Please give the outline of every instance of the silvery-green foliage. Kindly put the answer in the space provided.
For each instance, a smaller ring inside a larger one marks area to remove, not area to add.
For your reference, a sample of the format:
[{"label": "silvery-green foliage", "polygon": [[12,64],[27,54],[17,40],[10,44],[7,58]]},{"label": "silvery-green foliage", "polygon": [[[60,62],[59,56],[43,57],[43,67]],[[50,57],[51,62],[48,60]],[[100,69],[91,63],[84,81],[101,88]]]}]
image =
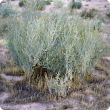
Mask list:
[{"label": "silvery-green foliage", "polygon": [[10,16],[10,17],[14,16],[18,13],[17,10],[13,10],[11,5],[9,5],[2,7],[0,10],[0,16],[1,14],[3,18],[6,18]]},{"label": "silvery-green foliage", "polygon": [[30,8],[34,10],[34,11],[39,10],[43,10],[45,7],[46,3],[44,1],[46,0],[30,0],[32,1],[28,1],[26,2],[24,7],[26,8]]},{"label": "silvery-green foliage", "polygon": [[[66,94],[67,90],[68,82],[68,80],[66,76],[65,79],[59,77],[60,73],[59,75],[59,71],[56,78],[52,80],[53,79],[49,80],[47,77],[47,83],[49,86],[49,90],[51,94],[57,94],[59,97],[62,93],[63,95]],[[56,91],[51,91],[54,90]]]},{"label": "silvery-green foliage", "polygon": [[[104,48],[101,35],[98,31],[98,24],[97,20],[95,21],[85,21],[78,17],[73,14],[71,21],[68,16],[69,16],[66,12],[66,10],[62,10],[61,12],[53,11],[49,13],[42,13],[40,17],[37,17],[38,13],[34,12],[34,10],[28,9],[27,8],[21,18],[13,18],[14,23],[9,23],[8,44],[9,49],[11,52],[14,60],[18,68],[19,69],[23,68],[23,69],[27,75],[31,75],[33,72],[32,67],[36,64],[47,68],[49,77],[47,79],[47,83],[49,87],[49,90],[52,94],[52,89],[55,90],[55,93],[58,93],[59,96],[62,91],[62,93],[66,93],[68,84],[68,80],[70,77],[71,81],[74,76],[74,74],[81,80],[86,72],[89,72],[89,74],[92,74],[96,62],[99,58],[101,56],[106,52],[110,51],[108,47]],[[51,79],[49,78],[53,76],[53,75],[57,76],[53,79],[53,84]],[[36,15],[34,15],[30,13],[34,13]],[[95,25],[95,29],[94,31],[94,27]]]},{"label": "silvery-green foliage", "polygon": [[55,0],[53,1],[56,8],[61,8],[64,4],[64,0]]}]

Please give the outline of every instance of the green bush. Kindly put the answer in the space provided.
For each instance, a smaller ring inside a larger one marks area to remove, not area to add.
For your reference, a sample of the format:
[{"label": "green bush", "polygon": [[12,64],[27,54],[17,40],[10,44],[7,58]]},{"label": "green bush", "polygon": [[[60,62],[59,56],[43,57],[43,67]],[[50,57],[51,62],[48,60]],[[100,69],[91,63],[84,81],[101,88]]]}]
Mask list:
[{"label": "green bush", "polygon": [[28,10],[29,9],[34,11],[38,10],[42,10],[46,8],[45,7],[46,4],[44,0],[38,0],[34,1],[36,0],[30,0],[32,1],[27,1],[24,6],[24,9]]},{"label": "green bush", "polygon": [[44,1],[46,5],[50,5],[51,4],[50,1]]},{"label": "green bush", "polygon": [[11,5],[6,5],[8,6],[4,6],[4,7],[0,9],[0,16],[1,14],[3,18],[7,18],[7,17],[16,15],[17,13],[17,11],[13,10]]},{"label": "green bush", "polygon": [[12,19],[11,21],[12,17],[7,17],[9,18],[1,19],[0,22],[0,35],[3,36],[4,39],[8,30],[8,22],[13,23]]},{"label": "green bush", "polygon": [[108,6],[105,5],[104,7],[106,8]]},{"label": "green bush", "polygon": [[19,2],[19,6],[22,7],[25,5],[26,1],[27,0],[24,0]]},{"label": "green bush", "polygon": [[110,12],[107,14],[106,14],[109,18],[110,16]]},{"label": "green bush", "polygon": [[53,1],[56,8],[60,8],[63,7],[64,3],[62,0],[55,0]]},{"label": "green bush", "polygon": [[73,9],[74,8],[80,9],[82,7],[82,3],[78,2],[73,2],[75,1],[71,2],[69,6],[71,6],[69,7]]},{"label": "green bush", "polygon": [[85,10],[83,12],[82,10],[81,17],[82,17],[86,19],[88,18],[92,19],[90,18],[94,18],[95,14],[92,10],[89,11]]},{"label": "green bush", "polygon": [[36,4],[35,10],[43,10],[44,9],[46,4],[45,4],[44,0],[39,0],[35,1],[35,6]]},{"label": "green bush", "polygon": [[92,11],[97,12],[100,10],[97,8],[92,8]]},{"label": "green bush", "polygon": [[[56,10],[49,13],[42,13],[39,19],[38,17],[38,13],[35,13],[33,10],[28,9],[23,12],[23,16],[20,18],[13,18],[13,23],[8,22],[9,26],[8,37],[7,36],[8,41],[7,45],[9,50],[13,57],[13,59],[19,70],[22,68],[27,76],[30,76],[33,72],[32,66],[36,65],[37,64],[40,66],[45,67],[47,68],[47,72],[49,76],[47,79],[47,85],[48,83],[50,93],[52,92],[52,88],[59,96],[61,92],[63,95],[66,91],[67,93],[68,80],[70,77],[71,81],[74,76],[74,74],[81,80],[86,73],[87,72],[89,73],[87,74],[92,74],[94,70],[94,66],[99,58],[105,53],[110,52],[109,47],[104,48],[103,41],[102,42],[103,37],[98,31],[98,24],[97,20],[95,21],[84,20],[74,14],[73,16],[72,14],[72,20],[70,21],[69,15],[66,10],[62,10],[61,12],[57,12]],[[54,75],[55,75],[54,81],[53,81],[49,78]],[[95,25],[95,30],[93,29],[94,27]],[[31,10],[33,13],[32,15]]]},{"label": "green bush", "polygon": [[89,6],[87,3],[85,6]]},{"label": "green bush", "polygon": [[1,23],[0,21],[0,26],[1,24],[0,29],[0,34],[5,31],[8,26],[6,22]]}]

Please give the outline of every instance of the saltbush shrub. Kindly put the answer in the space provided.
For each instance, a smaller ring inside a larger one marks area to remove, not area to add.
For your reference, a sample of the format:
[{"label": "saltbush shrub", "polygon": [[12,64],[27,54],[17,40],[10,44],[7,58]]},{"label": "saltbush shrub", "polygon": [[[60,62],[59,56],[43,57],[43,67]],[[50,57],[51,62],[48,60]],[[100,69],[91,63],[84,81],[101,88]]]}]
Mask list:
[{"label": "saltbush shrub", "polygon": [[27,1],[24,6],[24,9],[27,9],[25,10],[29,9],[34,10],[32,11],[41,10],[45,9],[46,2],[43,0],[30,0],[32,1]]},{"label": "saltbush shrub", "polygon": [[[61,12],[57,12],[56,10],[49,13],[42,13],[40,17],[38,17],[38,13],[33,11],[33,10],[27,8],[23,13],[21,18],[13,18],[13,23],[8,23],[9,30],[8,37],[7,36],[8,41],[7,45],[9,50],[12,55],[13,59],[19,70],[22,68],[27,76],[31,76],[34,70],[33,71],[32,67],[37,64],[40,66],[47,68],[47,72],[49,76],[46,80],[49,87],[50,94],[51,92],[52,94],[52,90],[59,95],[61,94],[65,94],[67,91],[68,81],[69,77],[71,81],[75,74],[79,79],[80,80],[82,80],[86,73],[91,74],[92,74],[94,70],[94,66],[99,58],[105,53],[110,52],[110,47],[104,47],[102,39],[103,39],[103,37],[98,31],[98,24],[97,19],[94,21],[84,20],[74,14],[72,15],[72,19],[70,22],[69,14],[65,11],[67,10],[62,10]],[[55,75],[54,79],[52,82],[51,78],[54,74]],[[93,28],[95,25],[95,31]]]},{"label": "saltbush shrub", "polygon": [[80,9],[82,7],[82,3],[78,2],[76,2],[72,1],[69,5],[71,9],[75,8]]},{"label": "saltbush shrub", "polygon": [[0,16],[1,14],[3,18],[7,18],[7,17],[16,15],[18,12],[17,10],[13,10],[11,5],[9,5],[2,7],[0,10]]},{"label": "saltbush shrub", "polygon": [[35,2],[35,7],[36,5],[35,10],[43,10],[45,8],[46,2],[45,4],[44,0],[38,0],[36,1]]},{"label": "saltbush shrub", "polygon": [[64,3],[63,0],[55,0],[53,1],[56,8],[59,8],[63,7]]}]

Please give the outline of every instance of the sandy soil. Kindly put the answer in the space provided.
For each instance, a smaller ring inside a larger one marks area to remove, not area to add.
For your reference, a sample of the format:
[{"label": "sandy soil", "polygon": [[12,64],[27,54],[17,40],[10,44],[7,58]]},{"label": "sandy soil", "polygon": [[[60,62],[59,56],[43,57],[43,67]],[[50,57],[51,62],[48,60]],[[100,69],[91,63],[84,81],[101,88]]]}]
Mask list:
[{"label": "sandy soil", "polygon": [[[43,95],[40,96],[40,92],[36,97],[37,97],[36,101],[32,102],[31,101],[24,104],[23,102],[25,102],[27,99],[27,97],[20,99],[24,101],[18,104],[16,101],[12,101],[16,99],[17,99],[17,95],[9,104],[4,101],[13,94],[13,91],[11,91],[11,88],[13,88],[15,84],[15,82],[22,80],[24,76],[15,76],[5,75],[5,74],[1,72],[0,77],[0,107],[4,109],[2,110],[65,110],[63,109],[72,110],[106,110],[110,105],[110,54],[104,57],[98,62],[100,65],[101,66],[98,65],[96,69],[93,73],[93,79],[86,81],[82,82],[82,88],[79,89],[81,90],[70,89],[66,98],[63,98],[63,101],[59,102],[55,101],[47,101],[43,99]],[[82,1],[83,6],[82,8],[78,10],[80,12],[86,8],[88,9],[95,8],[99,8],[100,10],[101,11],[97,13],[102,16],[105,22],[106,26],[103,28],[101,29],[105,32],[104,37],[106,42],[108,37],[110,37],[109,28],[110,30],[110,18],[106,16],[107,9],[110,9],[110,4],[107,3],[109,2],[103,1],[99,2],[100,1],[96,2],[95,2],[91,0],[91,2],[88,2]],[[4,43],[6,42],[1,39],[0,42],[1,43],[0,48],[0,65],[1,69],[5,69],[6,65],[6,61],[12,61],[12,58],[5,44]],[[22,12],[22,8],[18,7],[18,1],[12,1],[13,7],[15,10],[16,6],[18,10],[21,14]],[[53,2],[50,6],[46,6],[46,9],[42,12],[46,11],[47,12],[50,10],[55,8],[53,4]],[[64,7],[68,7],[66,6],[70,3],[67,1],[66,1]],[[22,91],[30,94],[34,94],[33,92],[31,93],[26,89],[28,91]],[[104,5],[107,5],[107,8],[104,8]],[[99,82],[94,82],[98,79]],[[31,97],[29,97],[29,100],[31,100]],[[85,6],[87,4],[90,6]],[[4,82],[5,80],[5,84]]]}]

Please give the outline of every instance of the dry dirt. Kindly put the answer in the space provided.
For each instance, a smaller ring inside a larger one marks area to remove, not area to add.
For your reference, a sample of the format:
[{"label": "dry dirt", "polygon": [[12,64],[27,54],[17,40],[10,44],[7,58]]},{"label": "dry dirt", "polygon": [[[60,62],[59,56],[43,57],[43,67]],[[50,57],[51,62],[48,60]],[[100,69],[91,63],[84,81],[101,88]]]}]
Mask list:
[{"label": "dry dirt", "polygon": [[[53,99],[49,101],[47,101],[42,92],[29,91],[29,89],[24,87],[27,85],[22,86],[19,82],[18,84],[15,82],[18,82],[22,80],[24,76],[15,76],[5,75],[1,70],[0,79],[0,107],[4,110],[65,110],[63,109],[70,110],[106,110],[109,108],[110,104],[110,54],[109,54],[104,57],[101,58],[99,62],[98,62],[95,70],[92,75],[92,78],[86,81],[84,81],[80,84],[83,86],[79,87],[79,90],[71,89],[70,87],[68,94],[65,98],[61,98],[62,101],[54,101]],[[106,16],[107,9],[110,9],[110,3],[109,5],[107,1],[96,2],[92,2],[93,1],[89,2],[82,1],[83,7],[80,9],[77,10],[80,12],[86,8],[88,9],[95,8],[99,8],[100,10],[101,11],[97,13],[103,18],[106,25],[102,30],[105,32],[104,35],[105,41],[109,41],[108,40],[110,36],[109,30],[110,28],[110,18]],[[0,41],[1,45],[0,46],[0,65],[1,69],[5,69],[6,65],[6,61],[12,61],[12,58],[5,44],[5,40],[4,42],[2,38]],[[11,100],[7,103],[5,100],[13,94],[14,94],[13,87],[17,92],[17,87],[22,87],[22,93],[20,93],[20,96],[18,91],[18,95],[12,98],[10,98]],[[18,3],[18,1],[12,1],[13,7],[13,8],[17,7],[18,11],[21,13],[22,13],[22,9],[17,5]],[[46,6],[46,9],[42,12],[47,11],[48,11],[55,8],[52,3],[50,6]],[[67,6],[69,2],[67,1],[66,0],[64,7],[66,7]],[[35,96],[36,98],[35,100],[34,98],[32,103],[31,99],[32,97],[30,96]],[[107,5],[107,8],[104,8],[104,5]],[[87,4],[90,6],[85,6]]]}]

